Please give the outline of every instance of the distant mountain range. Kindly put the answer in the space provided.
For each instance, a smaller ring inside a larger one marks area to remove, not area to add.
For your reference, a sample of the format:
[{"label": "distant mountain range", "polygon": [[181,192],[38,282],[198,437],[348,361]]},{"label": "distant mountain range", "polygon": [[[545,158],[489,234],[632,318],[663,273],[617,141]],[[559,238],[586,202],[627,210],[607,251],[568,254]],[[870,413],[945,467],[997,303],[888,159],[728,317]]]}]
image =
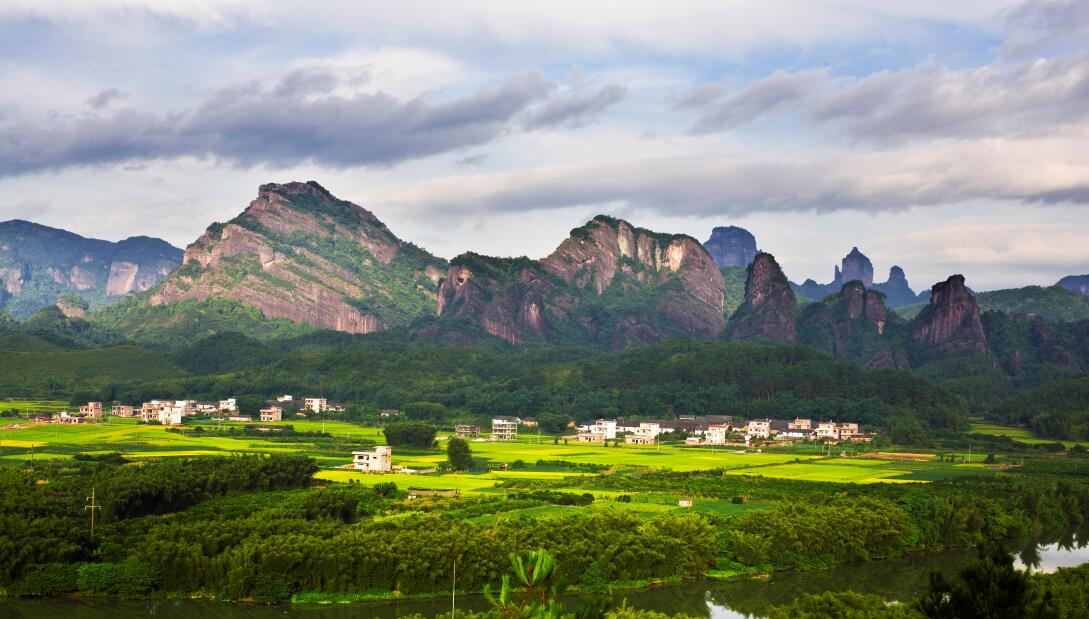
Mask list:
[{"label": "distant mountain range", "polygon": [[[974,295],[959,274],[916,295],[901,268],[892,266],[887,282],[874,283],[872,262],[854,247],[834,269],[833,282],[791,284],[772,255],[758,251],[755,236],[737,226],[715,228],[705,244],[685,235],[657,233],[602,214],[576,229],[545,259],[491,257],[467,252],[448,262],[400,239],[372,213],[312,182],[261,185],[255,198],[234,220],[213,224],[183,252],[159,240],[140,237],[112,244],[25,222],[0,223],[0,275],[5,285],[4,306],[20,321],[51,303],[59,308],[34,316],[22,329],[56,334],[68,342],[98,343],[121,337],[172,349],[208,335],[236,332],[264,341],[325,330],[354,334],[397,332],[411,337],[470,344],[492,338],[512,344],[561,344],[616,349],[685,337],[803,344],[873,369],[918,367],[968,355],[985,366],[1019,372],[1040,363],[1078,371],[1089,359],[1074,323],[1089,319],[1089,298],[1062,288],[1030,288]],[[1079,279],[1071,277],[1063,285],[1077,288]],[[0,331],[17,328],[0,319]],[[129,295],[108,306],[105,301]]]},{"label": "distant mountain range", "polygon": [[92,307],[102,306],[110,298],[150,289],[181,263],[182,251],[160,239],[141,236],[114,242],[86,238],[73,233],[21,220],[0,222],[0,310],[5,310],[18,319],[25,319],[43,307],[54,304],[65,294],[75,293]]}]

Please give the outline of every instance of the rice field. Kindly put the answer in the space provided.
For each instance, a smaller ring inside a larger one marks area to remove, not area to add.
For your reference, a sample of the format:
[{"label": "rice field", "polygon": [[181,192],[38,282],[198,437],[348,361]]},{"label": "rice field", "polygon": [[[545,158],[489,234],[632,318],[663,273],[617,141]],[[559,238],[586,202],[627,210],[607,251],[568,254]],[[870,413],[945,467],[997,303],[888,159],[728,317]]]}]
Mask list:
[{"label": "rice field", "polygon": [[1089,442],[1069,441],[1059,441],[1052,439],[1047,439],[1041,438],[1033,434],[1030,430],[1023,428],[984,423],[972,423],[970,427],[970,432],[978,434],[983,434],[991,436],[1005,436],[1017,442],[1028,444],[1037,444],[1054,443],[1059,442],[1068,448],[1078,445],[1089,447]]}]

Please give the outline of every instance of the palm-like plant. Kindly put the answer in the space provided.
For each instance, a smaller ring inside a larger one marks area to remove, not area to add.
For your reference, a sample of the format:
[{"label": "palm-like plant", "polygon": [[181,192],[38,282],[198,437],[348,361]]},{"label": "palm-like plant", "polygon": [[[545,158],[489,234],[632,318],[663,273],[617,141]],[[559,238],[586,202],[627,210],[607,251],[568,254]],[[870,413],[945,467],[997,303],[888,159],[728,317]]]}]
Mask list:
[{"label": "palm-like plant", "polygon": [[502,575],[500,590],[498,596],[493,595],[488,584],[483,590],[484,595],[491,605],[503,616],[512,619],[558,619],[562,616],[563,608],[556,600],[563,588],[557,574],[557,564],[554,557],[542,548],[529,553],[525,558],[515,553],[509,555],[513,574],[522,591],[521,598],[515,599],[511,583],[511,574]]}]

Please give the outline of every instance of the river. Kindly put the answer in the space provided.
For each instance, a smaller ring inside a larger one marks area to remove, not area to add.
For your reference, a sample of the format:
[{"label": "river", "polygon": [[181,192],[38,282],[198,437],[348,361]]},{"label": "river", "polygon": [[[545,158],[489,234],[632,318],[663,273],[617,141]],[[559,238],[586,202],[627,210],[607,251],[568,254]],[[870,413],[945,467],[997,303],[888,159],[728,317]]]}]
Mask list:
[{"label": "river", "polygon": [[[770,606],[788,603],[805,593],[849,590],[880,595],[889,600],[905,601],[926,588],[930,571],[937,568],[946,573],[954,572],[975,556],[974,551],[958,550],[936,553],[921,553],[898,559],[845,565],[826,570],[777,573],[766,579],[741,578],[724,581],[702,580],[625,592],[614,596],[616,604],[626,599],[630,606],[711,619],[728,619],[758,617]],[[151,617],[162,619],[270,619],[274,617],[302,617],[308,619],[390,619],[415,612],[430,618],[450,611],[450,599],[406,600],[318,606],[283,605],[270,607],[190,599],[132,601],[101,598],[0,599],[0,615],[8,619],[120,619]],[[1028,543],[1016,547],[1018,566],[1044,572],[1089,563],[1089,536],[1069,534],[1058,540],[1043,544]],[[482,610],[488,606],[481,596],[458,596],[458,608]],[[569,609],[577,605],[578,600],[568,600]]]}]

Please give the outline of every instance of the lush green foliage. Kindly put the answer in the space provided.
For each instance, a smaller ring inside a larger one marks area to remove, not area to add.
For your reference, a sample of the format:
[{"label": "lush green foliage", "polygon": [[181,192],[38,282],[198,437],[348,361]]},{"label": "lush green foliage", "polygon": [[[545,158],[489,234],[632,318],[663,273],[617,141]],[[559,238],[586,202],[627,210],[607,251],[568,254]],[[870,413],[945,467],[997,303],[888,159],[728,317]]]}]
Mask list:
[{"label": "lush green foliage", "polygon": [[468,442],[461,438],[455,437],[450,437],[447,442],[447,448],[446,450],[448,463],[453,470],[467,470],[471,468],[473,463],[472,454]]},{"label": "lush green foliage", "polygon": [[1021,393],[1004,402],[996,411],[994,417],[1001,421],[1009,423],[1025,423],[1038,435],[1049,438],[1077,440],[1089,440],[1089,376],[1072,379],[1053,382]]},{"label": "lush green foliage", "polygon": [[384,426],[384,433],[387,441],[390,445],[423,448],[431,448],[435,441],[436,431],[434,426],[419,422],[395,422]]}]

